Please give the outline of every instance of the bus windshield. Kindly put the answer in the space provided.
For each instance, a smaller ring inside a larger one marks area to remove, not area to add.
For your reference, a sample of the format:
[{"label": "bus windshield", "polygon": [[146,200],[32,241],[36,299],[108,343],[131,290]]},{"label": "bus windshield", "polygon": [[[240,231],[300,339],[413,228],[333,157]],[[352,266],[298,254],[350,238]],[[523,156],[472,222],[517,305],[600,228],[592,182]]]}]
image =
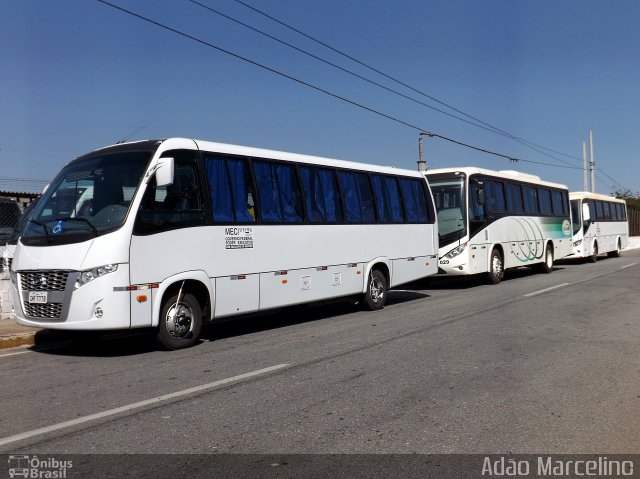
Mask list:
[{"label": "bus windshield", "polygon": [[581,200],[570,200],[573,228],[573,233],[574,235],[578,233],[582,227],[581,218],[582,211],[581,210]]},{"label": "bus windshield", "polygon": [[466,224],[467,220],[466,215],[465,186],[465,176],[460,177],[442,178],[433,177],[429,179],[437,212],[438,222],[438,228],[442,244],[446,244],[446,239],[452,236],[463,236],[466,230]]},{"label": "bus windshield", "polygon": [[28,220],[22,239],[23,243],[29,245],[64,244],[80,242],[120,228],[124,222],[132,199],[151,158],[151,152],[123,152],[89,157],[73,162],[65,167],[52,183],[39,200]]}]

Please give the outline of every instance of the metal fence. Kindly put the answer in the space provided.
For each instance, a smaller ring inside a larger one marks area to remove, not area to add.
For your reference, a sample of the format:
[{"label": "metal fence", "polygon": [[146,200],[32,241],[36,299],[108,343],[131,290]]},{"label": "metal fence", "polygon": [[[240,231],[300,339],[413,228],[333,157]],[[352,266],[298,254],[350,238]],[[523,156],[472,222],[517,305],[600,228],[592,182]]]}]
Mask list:
[{"label": "metal fence", "polygon": [[629,224],[629,232],[630,236],[640,236],[640,208],[629,206],[627,208]]}]

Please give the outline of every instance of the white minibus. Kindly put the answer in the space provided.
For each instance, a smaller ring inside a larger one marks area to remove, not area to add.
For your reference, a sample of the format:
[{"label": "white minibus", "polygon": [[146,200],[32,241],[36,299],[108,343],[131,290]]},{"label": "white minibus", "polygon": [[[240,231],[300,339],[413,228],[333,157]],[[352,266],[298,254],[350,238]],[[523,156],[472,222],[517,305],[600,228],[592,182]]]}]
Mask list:
[{"label": "white minibus", "polygon": [[190,139],[176,138],[112,145],[77,158],[62,169],[39,200],[18,243],[12,268],[15,316],[18,323],[39,328],[74,330],[103,330],[156,327],[159,341],[170,350],[190,346],[198,340],[203,322],[241,314],[338,297],[359,295],[371,310],[383,308],[389,288],[437,273],[438,234],[434,207],[426,176],[414,171]]}]

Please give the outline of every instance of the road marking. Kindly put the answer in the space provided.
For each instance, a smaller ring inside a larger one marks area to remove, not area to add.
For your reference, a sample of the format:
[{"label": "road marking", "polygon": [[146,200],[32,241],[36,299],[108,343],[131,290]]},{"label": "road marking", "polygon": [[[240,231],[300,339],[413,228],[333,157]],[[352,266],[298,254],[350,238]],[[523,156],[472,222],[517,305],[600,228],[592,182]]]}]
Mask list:
[{"label": "road marking", "polygon": [[240,381],[264,374],[284,368],[289,366],[289,364],[279,364],[273,366],[232,377],[194,387],[116,408],[85,416],[29,431],[0,439],[0,446],[4,446],[18,441],[85,423],[152,405],[190,395],[194,393],[203,392],[224,385]]},{"label": "road marking", "polygon": [[15,352],[3,354],[0,355],[0,358],[24,354],[26,354],[33,351],[25,350],[23,351]]},{"label": "road marking", "polygon": [[571,284],[572,283],[563,283],[558,285],[530,293],[525,294],[522,296],[527,297],[529,297],[544,293],[553,290],[567,286]]},{"label": "road marking", "polygon": [[633,266],[637,265],[637,263],[630,263],[632,264],[628,264],[619,268],[620,269],[622,270]]}]

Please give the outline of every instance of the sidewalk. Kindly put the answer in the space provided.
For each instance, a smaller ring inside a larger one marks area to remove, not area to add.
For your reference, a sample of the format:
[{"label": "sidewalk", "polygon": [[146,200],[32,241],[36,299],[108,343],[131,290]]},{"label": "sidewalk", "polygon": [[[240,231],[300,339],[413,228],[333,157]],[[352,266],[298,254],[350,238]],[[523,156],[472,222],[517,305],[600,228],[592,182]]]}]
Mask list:
[{"label": "sidewalk", "polygon": [[[53,331],[44,329],[39,329],[22,326],[17,324],[12,319],[0,319],[0,350],[19,346],[32,345],[37,345],[63,341],[64,339],[64,332]],[[640,237],[630,237],[626,250],[640,249]]]}]

